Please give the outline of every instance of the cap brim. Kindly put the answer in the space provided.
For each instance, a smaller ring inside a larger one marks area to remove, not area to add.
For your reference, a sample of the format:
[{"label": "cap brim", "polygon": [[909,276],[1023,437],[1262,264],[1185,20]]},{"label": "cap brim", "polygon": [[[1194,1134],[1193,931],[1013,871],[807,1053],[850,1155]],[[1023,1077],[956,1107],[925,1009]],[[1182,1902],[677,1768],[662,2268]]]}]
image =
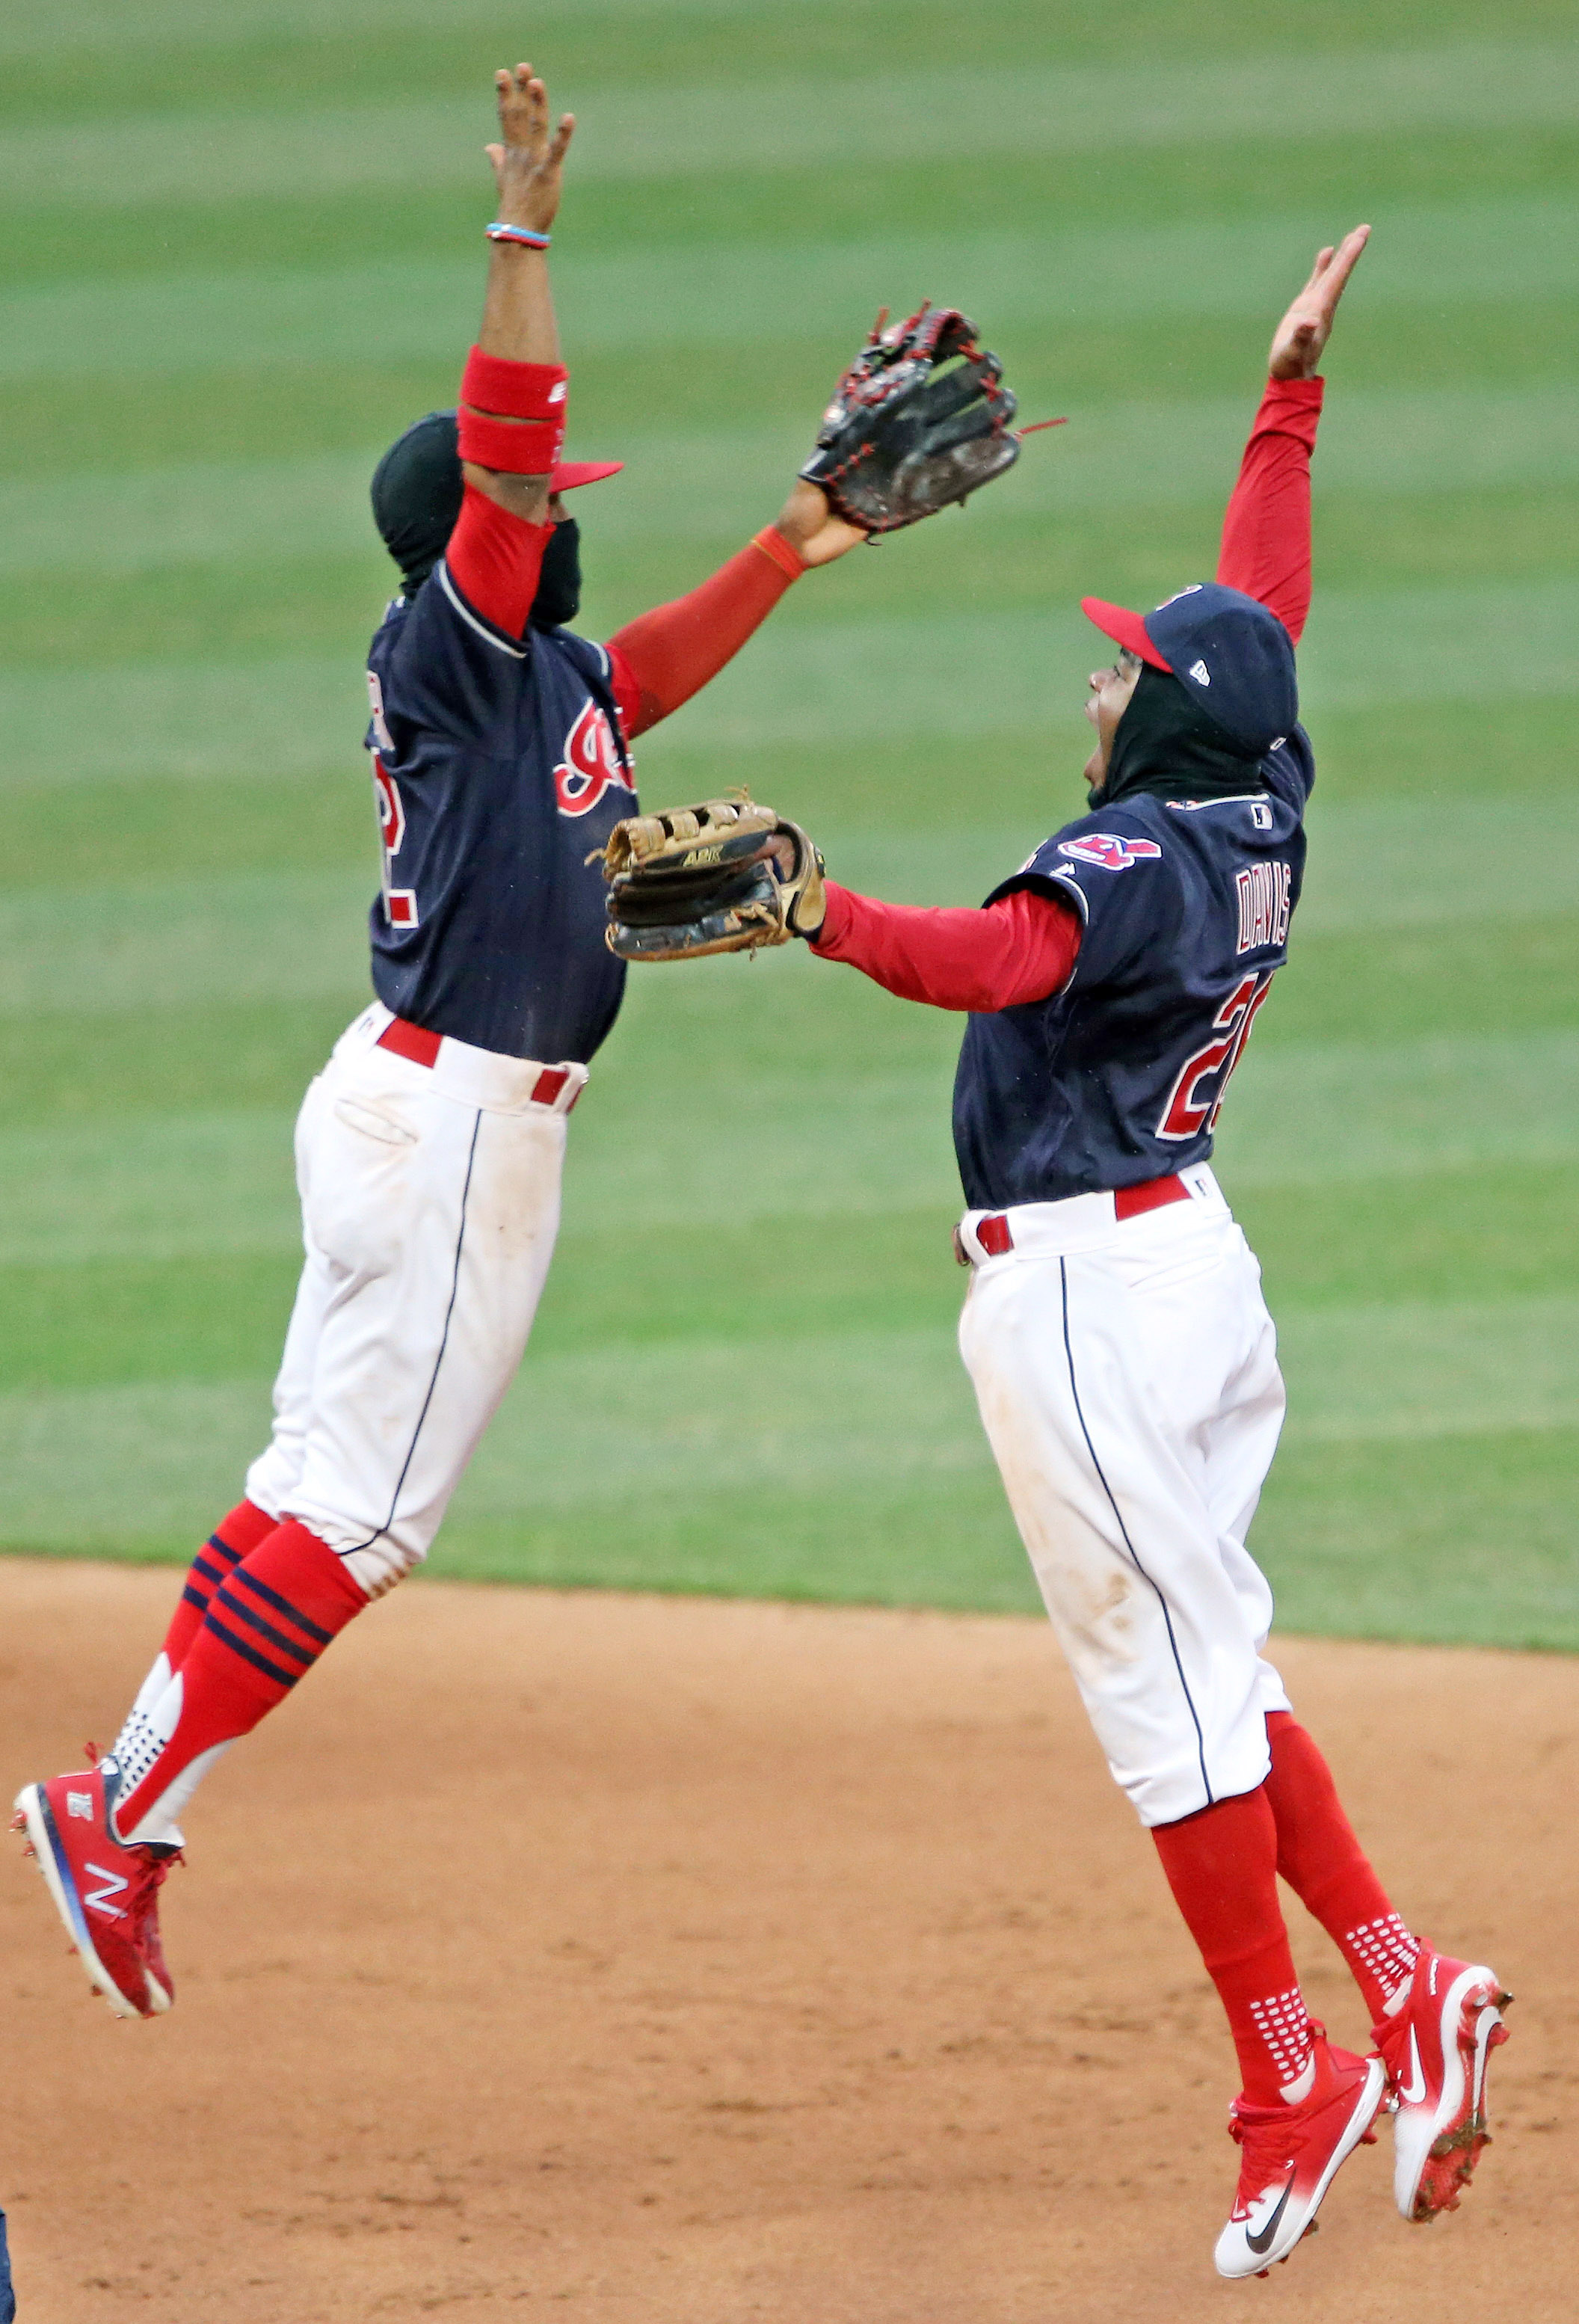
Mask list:
[{"label": "cap brim", "polygon": [[615,462],[571,462],[559,464],[551,471],[550,490],[555,493],[560,493],[598,481],[621,472],[625,463]]},{"label": "cap brim", "polygon": [[1082,612],[1106,635],[1157,669],[1169,671],[1171,667],[1149,636],[1140,614],[1092,596],[1081,599]]}]

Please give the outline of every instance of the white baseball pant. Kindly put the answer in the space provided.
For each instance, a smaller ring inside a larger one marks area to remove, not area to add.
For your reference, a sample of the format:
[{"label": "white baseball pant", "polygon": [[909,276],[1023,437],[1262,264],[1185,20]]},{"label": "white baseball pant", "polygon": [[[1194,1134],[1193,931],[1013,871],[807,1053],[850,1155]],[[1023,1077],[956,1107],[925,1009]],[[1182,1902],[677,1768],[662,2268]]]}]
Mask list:
[{"label": "white baseball pant", "polygon": [[[1260,1785],[1270,1768],[1265,1715],[1290,1706],[1277,1672],[1262,1654],[1272,1618],[1272,1591],[1243,1544],[1279,1436],[1286,1401],[1258,1266],[1208,1167],[1180,1173],[1191,1197],[1119,1222],[1111,1193],[967,1215],[959,1233],[974,1266],[959,1336],[986,1432],[1051,1620],[1113,1775],[1147,1826],[1170,1822]],[[1005,1218],[1014,1247],[995,1257],[975,1237],[983,1216]]]},{"label": "white baseball pant", "polygon": [[267,1513],[304,1523],[346,1561],[372,1597],[381,1593],[425,1556],[457,1484],[522,1359],[557,1236],[568,1111],[588,1077],[582,1065],[567,1065],[552,1104],[533,1099],[546,1068],[446,1038],[430,1067],[376,1046],[392,1013],[376,1003],[352,1023],[307,1094],[297,1122],[296,1158],[306,1258],[275,1388],[273,1439],[247,1473],[246,1496]]}]

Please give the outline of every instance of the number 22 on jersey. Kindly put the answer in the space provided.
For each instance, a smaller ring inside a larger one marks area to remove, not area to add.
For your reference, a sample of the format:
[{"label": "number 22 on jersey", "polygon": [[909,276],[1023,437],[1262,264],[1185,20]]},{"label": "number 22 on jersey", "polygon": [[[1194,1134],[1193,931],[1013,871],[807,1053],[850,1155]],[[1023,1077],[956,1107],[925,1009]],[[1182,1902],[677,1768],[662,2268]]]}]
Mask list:
[{"label": "number 22 on jersey", "polygon": [[[383,899],[387,925],[393,928],[410,928],[419,926],[416,894],[413,889],[395,887],[392,879],[392,858],[400,852],[405,836],[406,819],[398,785],[385,768],[376,748],[370,752],[375,807],[380,829]],[[375,672],[366,672],[374,743],[392,753],[393,742],[385,721],[381,684]]]},{"label": "number 22 on jersey", "polygon": [[1214,1038],[1192,1055],[1180,1068],[1156,1133],[1160,1139],[1186,1141],[1214,1128],[1230,1078],[1240,1059],[1255,1019],[1269,992],[1275,970],[1269,969],[1242,977],[1213,1019]]}]

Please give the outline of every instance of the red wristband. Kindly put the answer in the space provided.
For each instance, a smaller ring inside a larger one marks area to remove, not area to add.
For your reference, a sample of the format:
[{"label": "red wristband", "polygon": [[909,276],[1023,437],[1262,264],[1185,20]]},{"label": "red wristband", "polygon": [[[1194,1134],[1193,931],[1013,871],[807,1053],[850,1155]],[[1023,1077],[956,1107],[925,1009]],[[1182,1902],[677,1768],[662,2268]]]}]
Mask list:
[{"label": "red wristband", "polygon": [[513,420],[494,418],[461,407],[457,416],[458,448],[461,459],[494,471],[530,475],[547,475],[557,464],[563,439],[562,424],[557,421]]},{"label": "red wristband", "polygon": [[556,420],[563,429],[568,374],[563,365],[518,362],[485,354],[474,345],[468,354],[460,389],[461,401],[483,412],[521,420]]},{"label": "red wristband", "polygon": [[799,578],[808,568],[793,546],[774,526],[769,526],[753,537],[752,545],[760,550],[791,580]]}]

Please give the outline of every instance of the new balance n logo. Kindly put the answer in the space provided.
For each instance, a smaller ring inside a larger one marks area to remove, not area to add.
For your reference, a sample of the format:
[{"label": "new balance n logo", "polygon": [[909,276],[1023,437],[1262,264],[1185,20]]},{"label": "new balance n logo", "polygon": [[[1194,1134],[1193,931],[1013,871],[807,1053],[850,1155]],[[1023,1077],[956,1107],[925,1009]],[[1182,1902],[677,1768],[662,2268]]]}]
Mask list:
[{"label": "new balance n logo", "polygon": [[124,1909],[113,1900],[127,1890],[129,1880],[89,1861],[86,1866],[87,1872],[104,1884],[99,1889],[84,1890],[82,1900],[86,1907],[109,1917],[125,1917]]},{"label": "new balance n logo", "polygon": [[67,1791],[67,1805],[69,1816],[92,1821],[94,1813],[94,1800],[91,1793]]}]

